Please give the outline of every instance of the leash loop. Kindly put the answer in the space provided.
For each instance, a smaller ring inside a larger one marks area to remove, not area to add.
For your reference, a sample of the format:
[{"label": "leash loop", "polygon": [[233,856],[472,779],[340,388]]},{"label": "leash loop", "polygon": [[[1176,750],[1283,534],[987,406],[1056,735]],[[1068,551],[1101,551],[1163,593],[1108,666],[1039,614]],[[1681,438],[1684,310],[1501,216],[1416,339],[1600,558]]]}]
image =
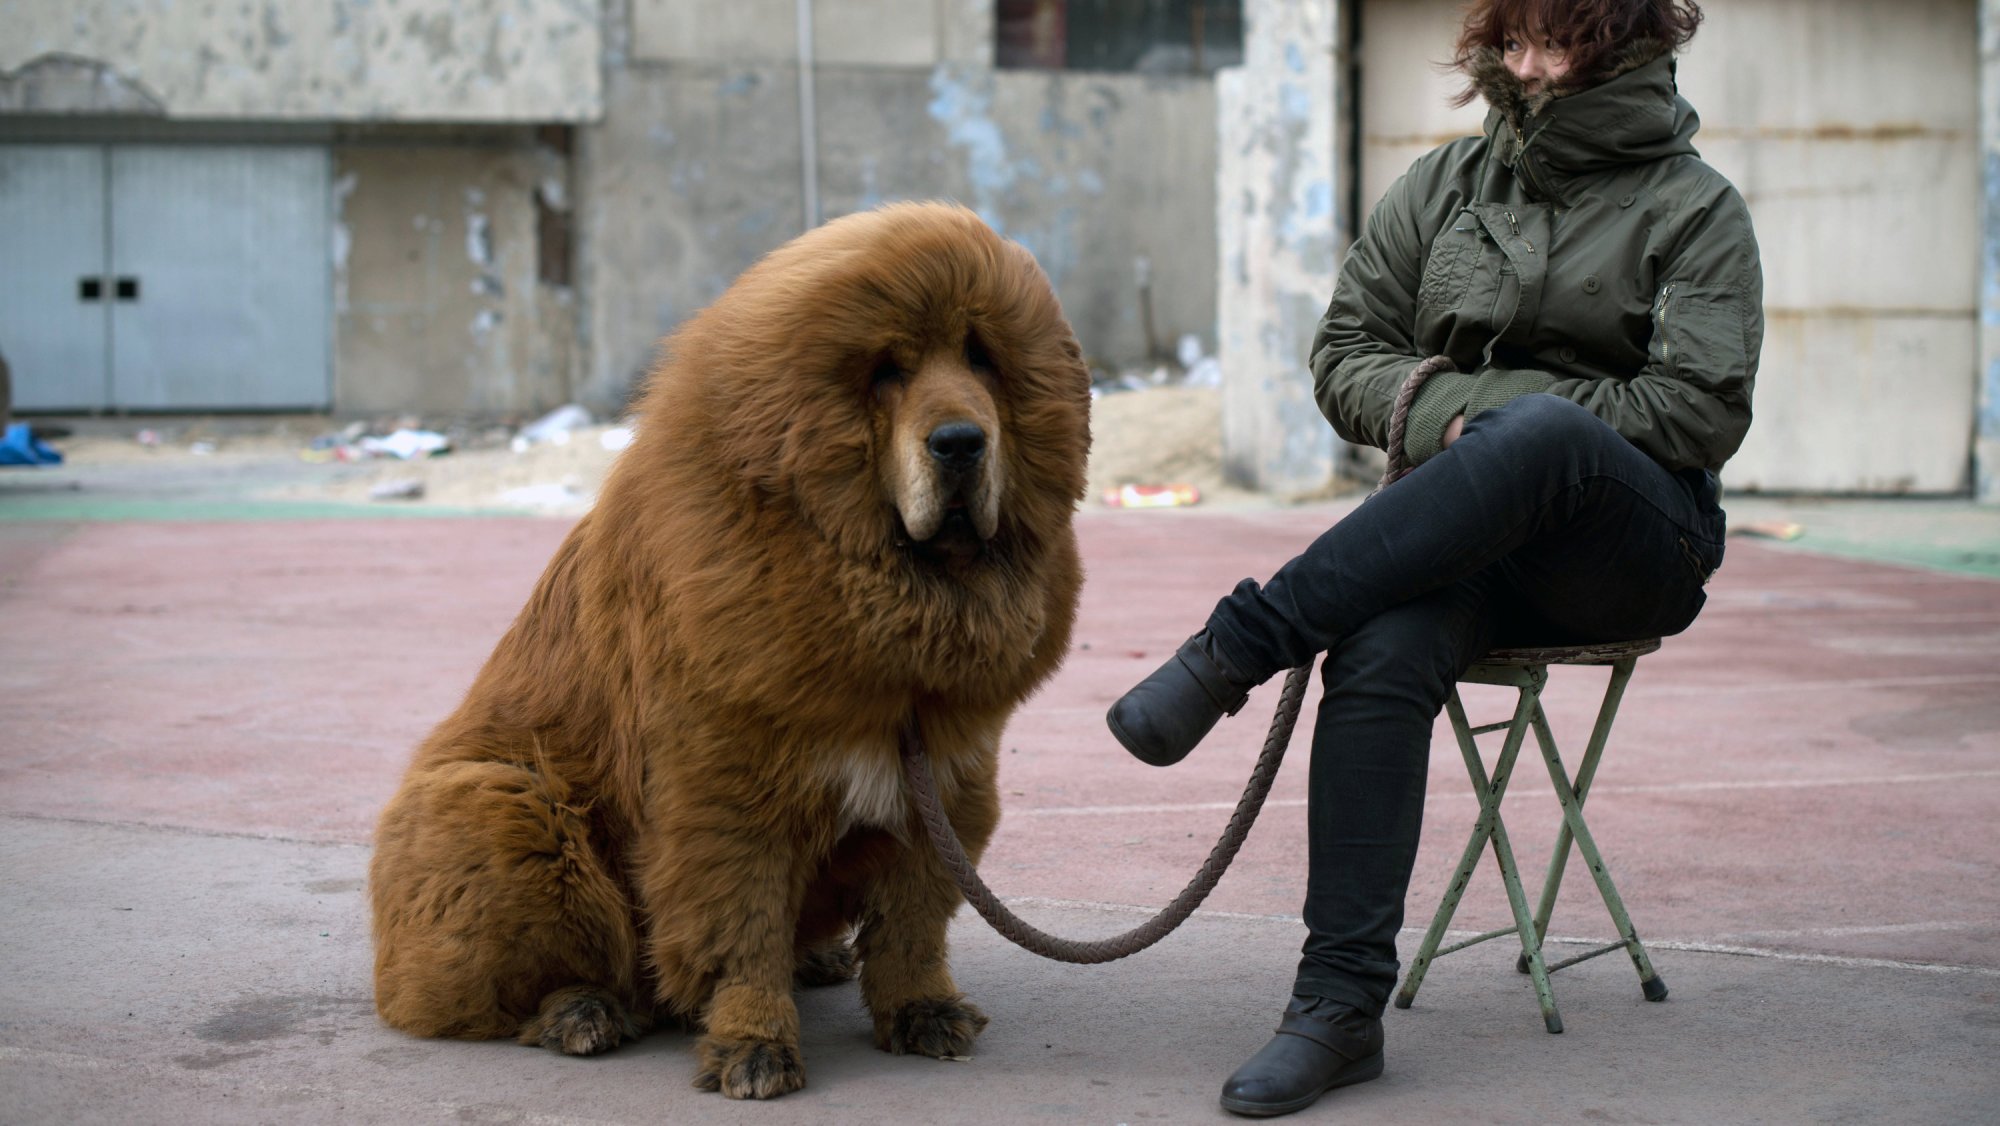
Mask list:
[{"label": "leash loop", "polygon": [[966,899],[1001,935],[1030,952],[1052,960],[1080,964],[1097,964],[1123,958],[1152,946],[1178,927],[1208,895],[1230,864],[1253,825],[1268,794],[1295,727],[1311,667],[1310,663],[1289,671],[1262,751],[1233,815],[1205,862],[1178,897],[1149,920],[1122,934],[1095,940],[1074,940],[1048,934],[1015,915],[987,887],[968,858],[940,804],[914,719],[905,725],[900,737],[900,750],[914,806],[940,858]]}]

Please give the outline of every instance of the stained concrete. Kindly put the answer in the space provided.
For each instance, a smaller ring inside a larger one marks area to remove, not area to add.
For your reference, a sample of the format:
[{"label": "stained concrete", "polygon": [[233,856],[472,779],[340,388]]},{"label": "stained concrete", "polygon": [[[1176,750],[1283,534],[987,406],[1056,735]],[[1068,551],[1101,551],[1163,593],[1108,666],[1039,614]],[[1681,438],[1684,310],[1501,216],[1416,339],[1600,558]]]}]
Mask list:
[{"label": "stained concrete", "polygon": [[[1195,333],[1212,350],[1215,301],[1214,87],[1208,78],[1018,71],[948,62],[929,68],[825,65],[814,70],[819,213],[824,220],[896,200],[942,198],[962,203],[1036,255],[1091,361],[1109,368],[1171,350],[1180,334]],[[788,63],[718,61],[624,68],[610,75],[605,121],[581,132],[580,263],[591,354],[579,395],[594,406],[615,403],[650,362],[659,339],[718,295],[759,256],[801,232],[806,215],[797,67]],[[1144,257],[1150,274],[1151,341],[1140,295],[1138,259]]]},{"label": "stained concrete", "polygon": [[1339,218],[1348,172],[1335,151],[1340,95],[1347,60],[1338,54],[1337,18],[1332,0],[1252,0],[1246,7],[1245,65],[1226,71],[1219,82],[1216,229],[1221,247],[1217,291],[1218,354],[1223,370],[1223,459],[1230,478],[1240,485],[1288,499],[1324,491],[1333,478],[1336,454],[1346,447],[1326,425],[1312,395],[1311,341],[1334,287],[1339,255],[1353,235]]},{"label": "stained concrete", "polygon": [[497,132],[484,144],[455,146],[396,143],[342,145],[335,151],[335,411],[344,415],[533,416],[569,401],[579,359],[573,287],[545,280],[550,272],[567,279],[569,246],[561,240],[545,251],[539,239],[543,223],[566,224],[573,197],[569,159],[522,131]]},{"label": "stained concrete", "polygon": [[[452,706],[568,528],[562,520],[290,520],[218,522],[0,520],[0,631],[27,640],[0,672],[0,954],[10,1002],[0,1022],[0,1080],[11,1121],[1215,1121],[1220,1080],[1268,1034],[1298,945],[1306,743],[1302,734],[1237,865],[1186,929],[1134,960],[1086,970],[1033,961],[963,914],[952,932],[960,984],[995,1017],[970,1064],[888,1057],[871,1049],[852,985],[803,997],[808,1089],[769,1106],[745,1107],[690,1090],[692,1039],[672,1030],[588,1062],[506,1044],[417,1041],[385,1029],[370,1014],[363,880],[369,829],[417,738]],[[2000,671],[2000,582],[1735,540],[1697,627],[1642,662],[1588,806],[1593,827],[1672,996],[1648,1005],[1622,959],[1601,958],[1556,976],[1567,1033],[1543,1033],[1530,991],[1497,943],[1440,962],[1413,1009],[1389,1013],[1390,1071],[1382,1081],[1331,1096],[1300,1121],[1982,1122],[2000,1091]],[[1167,654],[1235,578],[1265,573],[1346,509],[1089,513],[1079,521],[1089,578],[1070,661],[1009,727],[1001,764],[1004,820],[982,869],[1022,914],[1058,933],[1099,936],[1127,928],[1176,892],[1221,828],[1261,738],[1273,685],[1180,767],[1155,771],[1126,759],[1101,729],[1105,704]],[[1461,766],[1442,741],[1430,764],[1429,831],[1418,856],[1409,922],[1426,919],[1477,809]],[[1532,872],[1556,824],[1549,787],[1530,769],[1516,781],[1506,815]],[[1546,696],[1559,740],[1578,748],[1602,674],[1566,669]],[[1573,883],[1557,913],[1552,940],[1569,951],[1609,930],[1585,883]],[[1477,873],[1457,927],[1499,926],[1507,913],[1489,866]],[[1467,690],[1475,716],[1502,706],[1498,693]]]},{"label": "stained concrete", "polygon": [[[597,4],[515,3],[508,0],[336,0],[321,4],[134,4],[118,0],[4,0],[0,20],[9,30],[0,43],[0,103],[35,111],[74,112],[143,106],[151,112],[189,119],[502,121],[583,121],[601,114],[599,67],[603,33]],[[70,96],[31,98],[14,94],[17,88],[47,87],[43,75],[67,69],[72,58],[103,68],[102,79],[131,93],[108,106]]]}]

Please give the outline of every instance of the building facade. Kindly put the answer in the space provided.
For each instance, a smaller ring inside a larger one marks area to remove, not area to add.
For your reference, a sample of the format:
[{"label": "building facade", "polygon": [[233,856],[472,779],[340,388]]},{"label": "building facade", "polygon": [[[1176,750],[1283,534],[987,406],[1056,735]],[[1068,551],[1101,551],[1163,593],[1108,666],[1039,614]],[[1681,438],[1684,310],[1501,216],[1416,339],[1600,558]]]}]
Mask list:
[{"label": "building facade", "polygon": [[604,0],[350,0],[208,7],[116,0],[0,1],[0,347],[11,360],[19,409],[91,411],[329,409],[342,414],[522,415],[574,400],[608,412],[625,402],[664,336],[763,253],[821,220],[895,199],[959,199],[1038,255],[1095,362],[1113,367],[1167,353],[1183,332],[1213,338],[1214,69],[1238,59],[1234,3],[1154,4],[1172,18],[1134,30],[1104,3],[1027,0]]},{"label": "building facade", "polygon": [[[1095,364],[1145,363],[1193,332],[1224,359],[1224,454],[1235,477],[1277,495],[1310,494],[1369,459],[1337,442],[1312,405],[1304,351],[1344,249],[1377,196],[1423,150],[1479,128],[1480,109],[1450,110],[1453,79],[1439,70],[1456,24],[1457,0],[589,0],[346,0],[198,7],[161,0],[0,0],[0,351],[10,359],[19,409],[87,411],[329,409],[342,414],[526,415],[571,400],[608,412],[626,401],[661,339],[761,254],[818,221],[894,199],[956,198],[1037,254]],[[1680,64],[1681,86],[1704,116],[1698,147],[1749,200],[1766,262],[1766,336],[1752,437],[1726,474],[1733,489],[2000,495],[2000,0],[1735,0],[1707,5],[1708,23]]]}]

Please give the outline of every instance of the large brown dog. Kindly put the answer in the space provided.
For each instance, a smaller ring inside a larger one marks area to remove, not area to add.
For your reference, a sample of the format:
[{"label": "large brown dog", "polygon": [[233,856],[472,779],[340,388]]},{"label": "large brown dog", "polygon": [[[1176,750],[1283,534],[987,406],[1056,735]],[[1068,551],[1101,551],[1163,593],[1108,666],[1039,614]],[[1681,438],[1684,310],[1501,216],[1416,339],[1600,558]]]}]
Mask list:
[{"label": "large brown dog", "polygon": [[908,203],[839,219],[771,253],[670,340],[641,405],[638,437],[616,466],[595,509],[570,534],[461,705],[420,747],[379,828],[372,871],[377,1009],[391,1025],[423,1036],[516,1037],[573,1054],[599,1053],[642,1031],[658,1012],[701,1024],[697,1086],[735,1097],[773,1097],[803,1086],[793,985],[851,977],[856,960],[878,1047],[939,1057],[965,1054],[987,1018],[958,992],[946,966],[945,927],[960,898],[908,808],[896,752],[899,727],[916,720],[953,825],[975,857],[998,822],[997,747],[1004,722],[1066,654],[1081,580],[1071,517],[1084,489],[1089,405],[1087,368],[1047,281],[1030,256],[960,207]]}]

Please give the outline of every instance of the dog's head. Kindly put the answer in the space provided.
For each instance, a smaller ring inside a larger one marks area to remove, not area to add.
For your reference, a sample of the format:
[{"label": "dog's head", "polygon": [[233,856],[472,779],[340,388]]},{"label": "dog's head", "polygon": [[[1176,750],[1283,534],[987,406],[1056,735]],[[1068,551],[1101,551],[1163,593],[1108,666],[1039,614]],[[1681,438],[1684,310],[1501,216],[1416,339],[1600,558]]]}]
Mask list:
[{"label": "dog's head", "polygon": [[1083,491],[1088,443],[1088,371],[1047,279],[1026,250],[999,237],[970,210],[944,204],[899,204],[834,220],[769,254],[673,339],[645,411],[673,420],[658,437],[669,442],[701,441],[705,458],[766,508],[787,508],[849,556],[874,557],[898,552],[953,566],[968,564],[1025,537],[1051,537],[1066,524]]}]

